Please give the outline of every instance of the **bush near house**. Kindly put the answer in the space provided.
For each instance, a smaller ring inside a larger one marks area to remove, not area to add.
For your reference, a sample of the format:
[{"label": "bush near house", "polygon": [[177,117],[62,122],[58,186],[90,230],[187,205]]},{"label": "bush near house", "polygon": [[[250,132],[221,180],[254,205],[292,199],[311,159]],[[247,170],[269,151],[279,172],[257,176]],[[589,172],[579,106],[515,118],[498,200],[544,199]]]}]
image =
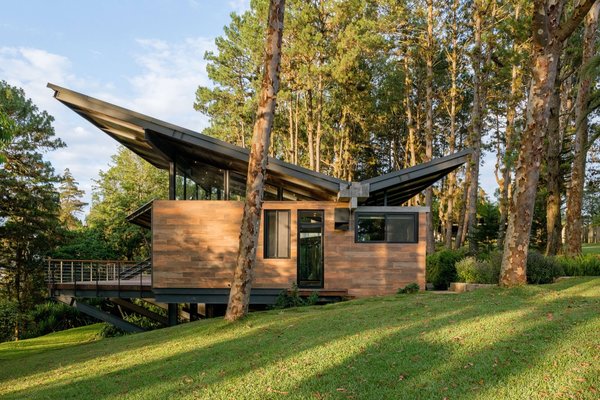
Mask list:
[{"label": "bush near house", "polygon": [[527,264],[527,281],[531,284],[540,284],[551,283],[558,277],[564,275],[564,271],[561,265],[556,261],[554,257],[548,257],[534,250],[530,250],[528,253]]},{"label": "bush near house", "polygon": [[479,260],[472,256],[469,256],[457,262],[455,265],[459,282],[489,284],[497,284],[499,280],[500,268],[500,264],[491,259],[483,260]]},{"label": "bush near house", "polygon": [[564,274],[568,276],[600,276],[600,256],[596,254],[588,254],[576,257],[560,256],[556,257],[556,261],[560,264],[564,271]]},{"label": "bush near house", "polygon": [[445,249],[434,253],[427,257],[426,264],[426,276],[427,282],[432,283],[435,289],[440,290],[444,290],[448,288],[451,282],[455,282],[457,278],[457,274],[455,264],[467,256],[466,249],[451,250]]}]

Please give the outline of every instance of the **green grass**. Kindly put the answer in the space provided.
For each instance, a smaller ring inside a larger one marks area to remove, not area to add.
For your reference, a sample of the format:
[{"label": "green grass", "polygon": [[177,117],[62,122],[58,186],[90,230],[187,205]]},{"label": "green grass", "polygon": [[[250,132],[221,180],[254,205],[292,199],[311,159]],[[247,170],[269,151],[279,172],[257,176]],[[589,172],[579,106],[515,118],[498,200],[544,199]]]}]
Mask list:
[{"label": "green grass", "polygon": [[[69,332],[0,347],[0,397],[4,399],[111,399],[115,398],[136,399],[192,398],[205,399],[525,399],[560,398],[597,399],[600,395],[600,278],[573,278],[551,285],[526,287],[508,290],[492,289],[456,295],[426,293],[357,300],[333,305],[255,313],[240,323],[229,324],[220,319],[198,322],[130,336],[93,341],[93,329]],[[63,346],[77,336],[85,343]],[[14,355],[19,345],[23,356]],[[51,349],[55,337],[58,349]]]},{"label": "green grass", "polygon": [[600,254],[600,243],[595,243],[597,244],[583,244],[582,247],[582,251],[584,255],[587,254]]}]

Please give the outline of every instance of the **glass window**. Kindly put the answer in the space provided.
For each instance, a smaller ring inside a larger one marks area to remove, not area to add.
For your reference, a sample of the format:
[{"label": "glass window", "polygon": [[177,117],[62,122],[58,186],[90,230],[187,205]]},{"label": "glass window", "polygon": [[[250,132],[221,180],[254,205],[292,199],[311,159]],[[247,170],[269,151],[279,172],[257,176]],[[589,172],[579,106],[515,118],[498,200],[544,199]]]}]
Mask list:
[{"label": "glass window", "polygon": [[414,243],[418,242],[418,236],[417,213],[378,213],[376,214],[357,214],[356,219],[356,242],[377,242],[400,243]]},{"label": "glass window", "polygon": [[386,218],[387,241],[390,242],[408,243],[412,242],[416,242],[415,231],[415,214],[388,214]]},{"label": "glass window", "polygon": [[358,215],[357,218],[356,228],[357,242],[380,242],[385,241],[385,215],[381,214],[382,215]]},{"label": "glass window", "polygon": [[264,258],[289,258],[290,254],[290,210],[265,210],[264,216],[265,220],[264,225]]}]

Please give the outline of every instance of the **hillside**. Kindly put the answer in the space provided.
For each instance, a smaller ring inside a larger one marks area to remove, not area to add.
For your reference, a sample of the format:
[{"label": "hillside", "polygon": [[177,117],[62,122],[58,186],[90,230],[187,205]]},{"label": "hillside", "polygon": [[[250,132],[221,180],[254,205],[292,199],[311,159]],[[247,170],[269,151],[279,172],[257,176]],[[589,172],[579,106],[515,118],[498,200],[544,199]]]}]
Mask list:
[{"label": "hillside", "polygon": [[111,339],[97,339],[98,324],[22,342],[0,344],[0,397],[7,399],[68,399],[91,398],[161,399],[165,398],[240,399],[369,399],[428,398],[438,399],[547,398],[599,398],[600,391],[600,278],[574,278],[551,285],[526,287],[510,290],[496,289],[456,295],[427,293],[358,300],[333,305],[254,313],[241,323],[229,324],[220,319],[198,322],[146,333]]}]

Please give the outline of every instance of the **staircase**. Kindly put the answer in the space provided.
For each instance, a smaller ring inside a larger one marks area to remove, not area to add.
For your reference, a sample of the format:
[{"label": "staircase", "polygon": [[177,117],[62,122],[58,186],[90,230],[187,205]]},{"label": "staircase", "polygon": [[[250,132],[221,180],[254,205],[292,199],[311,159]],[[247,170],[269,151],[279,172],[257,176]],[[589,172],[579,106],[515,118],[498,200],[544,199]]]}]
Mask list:
[{"label": "staircase", "polygon": [[151,259],[146,259],[132,266],[128,267],[120,272],[119,276],[121,280],[129,280],[134,278],[142,274],[149,274],[152,268]]}]

